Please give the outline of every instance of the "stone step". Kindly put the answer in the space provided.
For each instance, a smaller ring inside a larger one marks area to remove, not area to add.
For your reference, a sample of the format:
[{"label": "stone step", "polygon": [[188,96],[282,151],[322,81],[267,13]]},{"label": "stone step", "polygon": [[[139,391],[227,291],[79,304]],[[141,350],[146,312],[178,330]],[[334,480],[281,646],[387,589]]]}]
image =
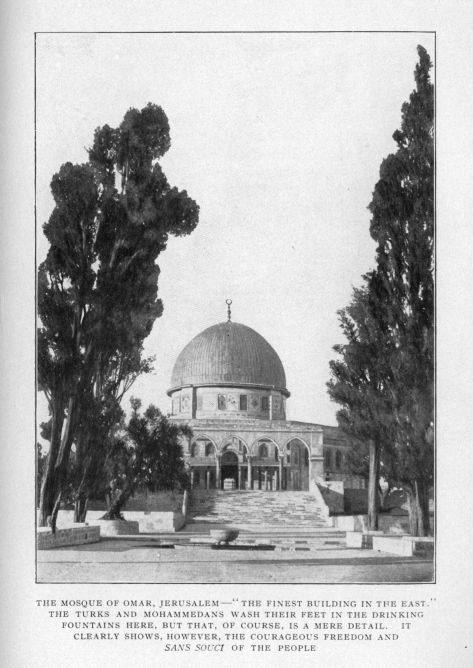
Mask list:
[{"label": "stone step", "polygon": [[[255,533],[241,530],[237,538],[231,544],[231,548],[236,549],[240,547],[244,549],[256,548],[260,546],[271,546],[276,551],[319,551],[345,548],[345,532],[334,529],[327,528],[304,533],[292,533],[260,531]],[[215,539],[211,537],[208,531],[200,532],[193,532],[186,526],[186,530],[170,536],[169,540],[177,547],[210,547],[215,544]],[[159,540],[167,540],[162,535]]]},{"label": "stone step", "polygon": [[190,498],[189,517],[190,521],[203,521],[211,523],[222,523],[254,526],[287,527],[313,528],[318,527],[322,528],[327,526],[326,515],[319,506],[316,498],[307,492],[278,492],[259,490],[231,491],[215,490],[193,490]]}]

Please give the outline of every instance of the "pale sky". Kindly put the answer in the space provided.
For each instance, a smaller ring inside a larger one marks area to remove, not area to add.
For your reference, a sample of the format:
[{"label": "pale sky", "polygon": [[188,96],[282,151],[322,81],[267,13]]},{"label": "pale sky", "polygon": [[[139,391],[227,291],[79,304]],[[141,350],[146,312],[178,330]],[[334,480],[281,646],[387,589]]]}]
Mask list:
[{"label": "pale sky", "polygon": [[[95,127],[105,124],[118,125],[127,109],[152,102],[162,106],[170,121],[172,146],[161,162],[170,184],[187,190],[200,206],[200,224],[189,237],[173,239],[158,260],[161,270],[159,290],[165,309],[146,342],[146,354],[156,355],[156,372],[137,381],[130,393],[167,411],[171,407],[166,393],[175,359],[188,341],[205,328],[226,319],[226,298],[232,298],[233,320],[252,327],[268,340],[282,359],[291,396],[287,403],[288,419],[336,425],[336,407],[325,392],[333,344],[343,341],[335,312],[349,303],[353,285],[360,285],[361,275],[373,267],[375,246],[369,235],[369,204],[382,159],[396,148],[391,135],[400,124],[401,107],[413,88],[418,43],[434,56],[433,34],[316,33],[306,34],[42,34],[37,37],[37,173],[38,259],[43,259],[47,246],[40,228],[54,206],[48,189],[51,178],[63,162],[85,162]],[[39,419],[45,419],[44,401],[39,401]]]}]

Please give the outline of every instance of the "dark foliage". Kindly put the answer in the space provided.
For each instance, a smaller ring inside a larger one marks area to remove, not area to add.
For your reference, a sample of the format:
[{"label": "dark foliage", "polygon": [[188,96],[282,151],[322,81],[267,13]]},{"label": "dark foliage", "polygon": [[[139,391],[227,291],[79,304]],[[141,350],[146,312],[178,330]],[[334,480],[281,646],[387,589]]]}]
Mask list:
[{"label": "dark foliage", "polygon": [[140,111],[131,108],[118,128],[103,127],[96,130],[88,162],[82,165],[64,164],[50,183],[56,206],[43,230],[50,244],[46,259],[38,269],[38,308],[41,325],[38,332],[38,369],[39,387],[47,396],[51,417],[50,447],[41,489],[40,522],[45,525],[49,516],[55,517],[67,479],[71,449],[75,446],[75,461],[81,472],[78,495],[84,501],[90,467],[96,468],[105,455],[103,442],[120,415],[120,400],[139,374],[150,370],[151,361],[142,358],[142,345],[164,308],[158,294],[159,268],[155,260],[166,247],[169,235],[188,235],[197,225],[198,207],[186,192],[171,188],[157,161],[170,147],[169,125],[163,109],[150,103]]},{"label": "dark foliage", "polygon": [[107,494],[110,500],[105,519],[118,519],[122,517],[121,511],[130,497],[138,488],[146,488],[153,492],[164,490],[184,489],[188,488],[188,477],[185,470],[181,444],[182,439],[192,434],[189,428],[173,424],[154,406],[150,405],[143,414],[139,413],[141,405],[138,400],[132,399],[132,415],[125,429],[110,441],[110,448],[104,464],[104,479]]},{"label": "dark foliage", "polygon": [[[429,530],[428,497],[433,478],[434,346],[434,286],[433,282],[434,206],[434,107],[433,88],[429,74],[431,62],[425,48],[418,46],[419,60],[415,72],[416,87],[407,103],[403,104],[401,129],[393,134],[398,149],[383,161],[370,205],[371,217],[370,233],[377,243],[375,271],[365,277],[364,299],[367,310],[358,317],[353,309],[355,302],[360,302],[360,294],[355,292],[354,303],[341,314],[342,329],[349,343],[335,348],[343,360],[331,363],[332,377],[329,388],[332,397],[344,407],[339,413],[340,426],[359,438],[373,438],[378,443],[383,474],[394,485],[401,485],[409,495],[411,530],[415,535],[425,535]],[[361,333],[368,322],[374,323],[371,352]],[[373,372],[377,374],[379,384],[371,395],[368,390],[374,377]],[[359,337],[354,348],[353,332]]]}]

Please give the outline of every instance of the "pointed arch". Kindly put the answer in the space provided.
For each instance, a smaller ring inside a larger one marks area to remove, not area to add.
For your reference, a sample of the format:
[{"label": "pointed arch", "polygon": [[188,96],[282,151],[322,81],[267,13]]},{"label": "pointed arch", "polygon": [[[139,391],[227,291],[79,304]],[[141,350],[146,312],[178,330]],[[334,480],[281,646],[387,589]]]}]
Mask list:
[{"label": "pointed arch", "polygon": [[249,451],[248,445],[244,439],[238,434],[226,433],[220,440],[220,444],[218,450],[218,454],[221,455],[226,451],[230,450],[234,452],[239,455],[243,456],[246,450],[247,455]]},{"label": "pointed arch", "polygon": [[[217,446],[213,438],[210,437],[204,433],[200,433],[194,435],[190,445],[190,455],[192,459],[197,456],[206,457],[212,457],[216,458],[217,454]],[[204,451],[199,454],[198,451],[198,442],[205,442],[205,447]],[[207,444],[210,444],[211,449],[210,451]]]},{"label": "pointed arch", "polygon": [[310,446],[304,439],[299,436],[291,436],[285,441],[283,446],[283,450],[286,450],[288,445],[289,444],[293,441],[297,441],[301,443],[307,450],[309,454],[309,457],[311,451]]},{"label": "pointed arch", "polygon": [[249,453],[252,457],[258,457],[259,450],[259,446],[261,442],[266,442],[270,443],[274,445],[278,453],[278,457],[281,457],[283,453],[283,449],[282,449],[280,444],[278,443],[272,438],[263,433],[259,435],[253,442],[250,448]]}]

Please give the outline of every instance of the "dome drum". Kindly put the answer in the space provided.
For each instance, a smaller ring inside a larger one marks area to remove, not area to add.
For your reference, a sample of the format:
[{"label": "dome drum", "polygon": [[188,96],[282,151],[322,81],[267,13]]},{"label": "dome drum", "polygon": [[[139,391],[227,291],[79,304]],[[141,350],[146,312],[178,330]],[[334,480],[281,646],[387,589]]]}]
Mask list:
[{"label": "dome drum", "polygon": [[172,392],[172,415],[181,417],[185,419],[205,419],[209,418],[228,419],[270,419],[281,420],[285,419],[285,405],[286,397],[281,392],[268,388],[253,386],[213,386],[189,387],[184,387]]}]

